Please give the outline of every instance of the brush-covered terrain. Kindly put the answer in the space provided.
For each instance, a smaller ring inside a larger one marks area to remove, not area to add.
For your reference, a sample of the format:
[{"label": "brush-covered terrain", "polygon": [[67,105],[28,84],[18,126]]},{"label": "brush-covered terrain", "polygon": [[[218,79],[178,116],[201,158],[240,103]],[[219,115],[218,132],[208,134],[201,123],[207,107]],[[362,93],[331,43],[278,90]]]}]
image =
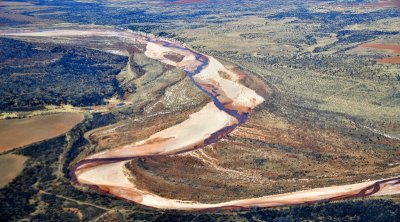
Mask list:
[{"label": "brush-covered terrain", "polygon": [[[182,42],[197,51],[215,57],[227,67],[248,76],[241,83],[254,90],[266,100],[250,114],[249,120],[221,140],[198,150],[170,156],[136,158],[126,165],[126,173],[138,188],[167,198],[211,203],[394,177],[400,174],[400,66],[398,62],[400,41],[400,12],[398,1],[300,1],[294,0],[276,1],[176,0],[126,1],[122,0],[88,1],[65,0],[56,2],[47,0],[13,1],[0,1],[0,31],[14,30],[71,29],[81,30],[96,29],[137,31]],[[0,36],[0,119],[28,122],[30,117],[43,117],[65,113],[83,114],[85,119],[73,124],[70,131],[22,146],[8,147],[0,156],[1,163],[14,168],[14,173],[0,172],[7,177],[0,184],[0,220],[9,221],[220,221],[396,221],[400,216],[400,200],[398,195],[267,209],[219,210],[200,212],[186,212],[153,209],[117,198],[71,181],[70,170],[79,160],[100,151],[142,140],[157,132],[180,123],[211,101],[186,75],[183,70],[145,56],[145,45],[111,37],[26,37]],[[39,132],[42,127],[56,124],[51,122],[31,128]],[[178,61],[182,58],[172,54],[168,58]]]}]

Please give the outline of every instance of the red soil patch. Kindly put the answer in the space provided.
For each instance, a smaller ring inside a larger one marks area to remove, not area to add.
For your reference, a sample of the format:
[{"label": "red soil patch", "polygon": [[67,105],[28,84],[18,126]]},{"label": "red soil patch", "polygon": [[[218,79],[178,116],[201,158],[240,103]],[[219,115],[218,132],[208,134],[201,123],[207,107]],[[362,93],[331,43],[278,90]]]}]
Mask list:
[{"label": "red soil patch", "polygon": [[[388,50],[392,52],[393,53],[400,53],[400,45],[392,44],[363,44],[360,46],[367,48],[380,49],[384,50]],[[383,63],[396,64],[400,64],[400,56],[395,56],[393,57],[389,57],[380,59],[376,59],[377,62]]]},{"label": "red soil patch", "polygon": [[400,45],[394,44],[363,44],[360,46],[367,48],[381,49],[393,51],[391,52],[395,53],[400,53]]},{"label": "red soil patch", "polygon": [[372,8],[385,8],[389,7],[396,8],[400,8],[400,0],[378,0],[374,2],[376,3],[349,3],[345,4],[341,3],[342,4],[328,3],[322,3],[320,4],[325,6],[328,5],[332,5],[344,7],[360,7],[365,8],[363,7]]},{"label": "red soil patch", "polygon": [[10,154],[6,154],[8,155],[4,155],[0,156],[0,188],[4,187],[6,185],[19,175],[22,170],[24,166],[24,164],[27,159],[27,157],[18,155]]},{"label": "red soil patch", "polygon": [[190,4],[204,2],[207,0],[175,0],[177,1],[169,2],[165,2],[165,4]]},{"label": "red soil patch", "polygon": [[60,113],[48,115],[31,117],[31,118],[20,119],[0,120],[0,153],[14,148],[21,147],[33,143],[52,138],[58,136],[67,132],[73,127],[84,119],[83,114],[79,113]]}]

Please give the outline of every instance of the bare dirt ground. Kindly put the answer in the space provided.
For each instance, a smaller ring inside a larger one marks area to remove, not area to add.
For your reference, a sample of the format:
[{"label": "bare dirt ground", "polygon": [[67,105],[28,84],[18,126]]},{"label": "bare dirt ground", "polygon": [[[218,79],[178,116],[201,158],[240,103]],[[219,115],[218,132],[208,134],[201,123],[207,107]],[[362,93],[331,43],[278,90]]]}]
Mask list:
[{"label": "bare dirt ground", "polygon": [[0,188],[3,187],[13,180],[22,170],[25,162],[27,159],[27,157],[11,154],[6,154],[8,155],[4,155],[0,156]]},{"label": "bare dirt ground", "polygon": [[[397,173],[396,150],[390,150],[397,142],[387,136],[377,138],[373,145],[363,149],[365,138],[357,138],[365,132],[357,132],[350,136],[343,136],[354,132],[341,132],[349,129],[332,130],[307,125],[301,120],[293,119],[272,113],[273,107],[268,100],[263,107],[255,110],[248,123],[240,127],[225,139],[204,149],[176,156],[169,155],[199,147],[220,130],[236,123],[210,103],[182,122],[168,123],[172,127],[160,131],[157,127],[151,126],[149,131],[156,131],[153,135],[141,141],[131,140],[136,131],[116,131],[121,125],[106,127],[86,136],[104,151],[97,153],[94,148],[73,170],[76,174],[76,180],[82,184],[96,185],[105,192],[152,207],[188,210],[218,207],[230,207],[236,204],[244,207],[253,206],[279,206],[283,204],[294,204],[340,197],[351,197],[363,192],[371,186],[378,186],[379,194],[390,194],[397,191],[392,189],[393,181],[379,180],[392,177]],[[201,86],[203,90],[214,96],[226,108],[240,112],[248,112],[264,100],[258,96],[271,101],[272,93],[261,79],[246,78],[246,73],[229,69],[212,57],[197,55],[190,51],[155,40],[147,44],[145,55],[169,66],[180,67],[189,72],[195,72],[205,61],[201,59],[205,57],[209,60],[198,74],[193,76],[194,82]],[[20,35],[49,36],[73,36],[67,30],[22,34]],[[333,117],[324,112],[310,111],[305,115],[309,118],[317,116],[319,120]],[[165,105],[169,102],[162,99],[144,107],[145,113],[151,114],[145,110],[164,110],[155,108],[158,103]],[[93,31],[82,31],[79,35],[105,35],[101,29]],[[144,85],[155,76],[151,75],[135,80],[138,85]],[[125,36],[141,41],[145,41],[134,34],[124,33]],[[103,163],[101,159],[121,160],[121,162]],[[175,53],[181,54],[182,59],[166,56]],[[285,104],[278,104],[285,101],[273,101],[284,111]],[[126,169],[129,159],[136,159],[130,165]],[[142,139],[146,132],[135,137]],[[381,151],[378,146],[384,147],[389,150]],[[365,178],[371,179],[377,181],[365,182]],[[143,63],[142,58],[135,62]],[[120,33],[110,32],[113,36]],[[331,89],[336,94],[337,88]],[[295,87],[300,84],[296,80]],[[197,201],[187,203],[181,201]],[[254,87],[255,92],[249,87]]]},{"label": "bare dirt ground", "polygon": [[[379,50],[383,50],[391,52],[394,54],[399,54],[400,52],[400,45],[392,44],[363,44],[362,47],[366,48],[370,48]],[[400,64],[400,56],[393,56],[391,57],[387,57],[379,59],[376,59],[377,62],[383,63],[396,64]]]},{"label": "bare dirt ground", "polygon": [[83,113],[59,113],[57,114],[53,114],[41,116],[37,116],[23,119],[18,119],[0,120],[0,151],[2,152],[6,151],[33,143],[52,138],[67,132],[73,127],[84,119]]}]

